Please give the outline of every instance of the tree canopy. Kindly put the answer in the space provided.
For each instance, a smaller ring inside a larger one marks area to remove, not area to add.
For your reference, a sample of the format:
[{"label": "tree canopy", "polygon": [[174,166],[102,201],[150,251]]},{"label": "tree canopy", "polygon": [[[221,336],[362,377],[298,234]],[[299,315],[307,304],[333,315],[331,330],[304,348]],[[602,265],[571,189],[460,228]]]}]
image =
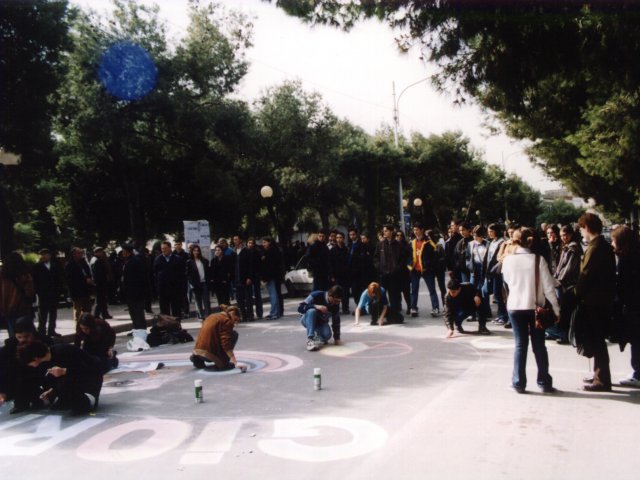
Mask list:
[{"label": "tree canopy", "polygon": [[637,113],[639,109],[640,67],[636,59],[640,53],[640,10],[635,2],[530,0],[515,2],[492,0],[473,2],[458,0],[438,1],[401,0],[396,2],[319,0],[315,2],[300,0],[277,0],[277,4],[289,13],[313,21],[349,28],[361,19],[373,17],[387,21],[398,30],[398,43],[403,50],[418,44],[427,59],[439,68],[433,79],[435,85],[454,94],[457,103],[472,99],[490,111],[511,137],[533,141],[529,151],[533,161],[580,196],[594,198],[607,209],[627,212],[640,204],[638,131]]}]

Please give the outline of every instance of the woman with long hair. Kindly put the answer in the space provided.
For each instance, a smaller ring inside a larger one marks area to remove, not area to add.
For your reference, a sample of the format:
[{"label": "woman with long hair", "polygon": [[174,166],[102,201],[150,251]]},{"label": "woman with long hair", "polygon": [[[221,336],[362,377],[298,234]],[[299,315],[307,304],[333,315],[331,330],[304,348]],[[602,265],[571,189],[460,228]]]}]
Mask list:
[{"label": "woman with long hair", "polygon": [[626,386],[640,387],[640,295],[637,295],[640,291],[640,240],[637,233],[626,226],[619,226],[612,233],[612,245],[617,258],[616,304],[621,328],[619,340],[620,348],[624,349],[626,342],[630,343],[632,372],[628,377],[620,380],[620,384]]},{"label": "woman with long hair", "polygon": [[90,355],[98,359],[103,374],[118,367],[119,362],[114,349],[116,337],[115,332],[106,320],[99,317],[95,317],[91,314],[86,312],[81,315],[78,327],[78,333],[77,338],[83,350]]},{"label": "woman with long hair", "polygon": [[187,264],[188,279],[196,298],[196,305],[198,313],[198,318],[202,320],[210,314],[210,296],[209,292],[210,274],[209,263],[208,259],[204,258],[199,245],[193,245],[190,254]]},{"label": "woman with long hair", "polygon": [[33,321],[34,317],[32,304],[35,298],[35,290],[32,276],[24,259],[20,253],[16,252],[11,252],[6,258],[0,272],[0,323],[3,323],[8,332],[9,337],[14,337],[14,326],[18,320],[27,319]]},{"label": "woman with long hair", "polygon": [[545,298],[550,302],[556,315],[560,310],[555,293],[555,282],[543,257],[530,251],[536,232],[532,229],[526,227],[514,232],[512,240],[515,250],[504,258],[502,270],[503,279],[508,288],[507,310],[513,329],[515,342],[514,365],[512,379],[512,387],[518,393],[525,393],[527,381],[526,374],[527,351],[530,338],[538,369],[537,384],[543,393],[553,393],[552,378],[549,372],[549,361],[545,341],[545,329],[537,329],[535,323],[535,308],[545,304]]}]

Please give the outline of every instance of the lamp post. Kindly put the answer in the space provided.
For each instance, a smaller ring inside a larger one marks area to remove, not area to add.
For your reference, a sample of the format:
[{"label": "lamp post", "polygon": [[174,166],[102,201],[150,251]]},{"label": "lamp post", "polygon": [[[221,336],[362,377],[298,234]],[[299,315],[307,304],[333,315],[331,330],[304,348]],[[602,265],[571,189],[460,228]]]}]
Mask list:
[{"label": "lamp post", "polygon": [[479,222],[479,225],[482,225],[481,212],[480,210],[476,210],[476,212],[475,213],[478,218]]},{"label": "lamp post", "polygon": [[[277,233],[279,234],[279,232],[277,216],[273,207],[273,193],[274,195],[273,189],[268,185],[264,185],[260,190],[260,194],[262,198],[266,201],[267,207],[268,212]],[[281,241],[283,239],[278,239]]]},{"label": "lamp post", "polygon": [[[395,82],[392,82],[393,100],[393,109],[394,131],[394,144],[397,150],[399,146],[399,139],[398,135],[399,125],[399,101],[406,90],[416,85],[429,80],[429,77],[422,79],[407,86],[402,90],[396,98]],[[399,226],[404,231],[403,225],[404,223],[403,190],[401,174],[398,177],[398,188],[399,210]],[[404,233],[408,235],[408,232]]]},{"label": "lamp post", "polygon": [[425,221],[424,220],[424,216],[422,210],[423,200],[420,198],[418,197],[413,200],[413,206],[420,212],[420,216],[419,217],[421,222]]}]

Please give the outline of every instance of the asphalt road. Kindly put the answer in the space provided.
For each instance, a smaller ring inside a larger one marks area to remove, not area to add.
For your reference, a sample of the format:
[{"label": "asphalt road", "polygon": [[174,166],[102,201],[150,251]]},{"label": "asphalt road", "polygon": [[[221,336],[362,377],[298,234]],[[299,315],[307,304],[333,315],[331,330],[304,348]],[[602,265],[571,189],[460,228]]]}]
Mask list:
[{"label": "asphalt road", "polygon": [[[296,479],[565,479],[638,478],[633,462],[640,438],[638,426],[640,391],[615,385],[613,393],[589,393],[580,391],[581,379],[588,371],[589,363],[570,347],[548,342],[551,370],[558,393],[544,396],[535,388],[535,361],[529,354],[529,394],[519,395],[509,389],[513,350],[512,332],[492,325],[493,336],[460,335],[446,341],[442,318],[409,319],[405,325],[352,327],[352,317],[343,318],[343,346],[330,345],[317,352],[306,352],[306,335],[294,313],[274,322],[262,321],[240,324],[237,357],[250,366],[248,373],[230,372],[219,373],[193,369],[188,359],[193,344],[157,347],[147,352],[121,354],[121,365],[137,368],[164,362],[164,368],[147,372],[120,372],[106,376],[98,412],[87,417],[74,417],[47,411],[9,416],[7,406],[0,408],[0,468],[3,478],[33,478],[66,479],[82,476],[93,480],[189,478]],[[619,353],[617,346],[610,347],[614,380],[629,372],[629,352]],[[193,382],[202,379],[205,403],[195,403]],[[322,368],[322,390],[314,391],[313,368]],[[117,348],[123,353],[126,336],[119,336]]]}]

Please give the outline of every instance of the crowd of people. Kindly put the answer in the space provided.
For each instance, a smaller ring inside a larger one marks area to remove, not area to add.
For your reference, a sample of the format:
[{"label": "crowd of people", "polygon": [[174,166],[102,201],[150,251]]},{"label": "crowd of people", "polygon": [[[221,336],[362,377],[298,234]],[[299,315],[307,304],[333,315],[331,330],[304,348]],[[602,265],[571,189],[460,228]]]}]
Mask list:
[{"label": "crowd of people", "polygon": [[[607,338],[618,343],[623,350],[630,343],[632,374],[619,382],[624,385],[640,387],[640,243],[637,232],[624,224],[611,232],[611,245],[602,234],[602,220],[589,212],[578,219],[579,232],[571,226],[543,225],[542,231],[510,223],[505,230],[497,222],[486,226],[452,221],[445,236],[416,222],[409,237],[387,224],[373,242],[367,232],[349,228],[346,236],[339,230],[311,234],[307,244],[283,250],[269,237],[245,240],[239,235],[217,241],[209,261],[196,244],[184,250],[181,242],[162,241],[156,255],[127,243],[109,256],[103,247],[94,248],[91,260],[81,248],[73,247],[64,266],[50,250],[41,249],[39,261],[32,269],[18,252],[11,252],[4,261],[1,274],[0,318],[10,337],[0,351],[0,403],[14,399],[13,413],[49,404],[82,413],[97,405],[103,375],[118,365],[114,331],[109,324],[109,305],[117,299],[126,304],[134,329],[147,330],[146,313],[151,313],[151,301],[157,297],[160,313],[180,318],[189,315],[193,300],[202,325],[191,359],[196,368],[247,369],[237,361],[233,351],[238,340],[237,323],[258,318],[277,319],[283,315],[282,285],[286,268],[305,256],[313,277],[312,292],[299,305],[300,322],[306,332],[306,350],[316,351],[333,339],[337,345],[341,340],[341,315],[354,314],[354,325],[360,325],[363,316],[369,315],[371,324],[380,326],[419,316],[418,299],[421,280],[426,284],[430,306],[429,318],[443,315],[448,338],[467,333],[462,322],[477,322],[477,335],[491,334],[487,324],[493,315],[491,305],[495,303],[494,325],[513,329],[515,348],[512,386],[518,394],[526,391],[526,358],[530,339],[538,370],[537,385],[545,394],[554,392],[545,340],[574,344],[582,355],[594,358],[594,373],[585,379],[585,391],[611,391]],[[77,328],[73,345],[55,345],[58,302],[64,289],[72,305]],[[538,309],[547,303],[556,321],[542,329],[535,318]],[[262,284],[267,288],[270,312],[263,318]],[[219,305],[215,312],[212,308],[212,295]]]}]

